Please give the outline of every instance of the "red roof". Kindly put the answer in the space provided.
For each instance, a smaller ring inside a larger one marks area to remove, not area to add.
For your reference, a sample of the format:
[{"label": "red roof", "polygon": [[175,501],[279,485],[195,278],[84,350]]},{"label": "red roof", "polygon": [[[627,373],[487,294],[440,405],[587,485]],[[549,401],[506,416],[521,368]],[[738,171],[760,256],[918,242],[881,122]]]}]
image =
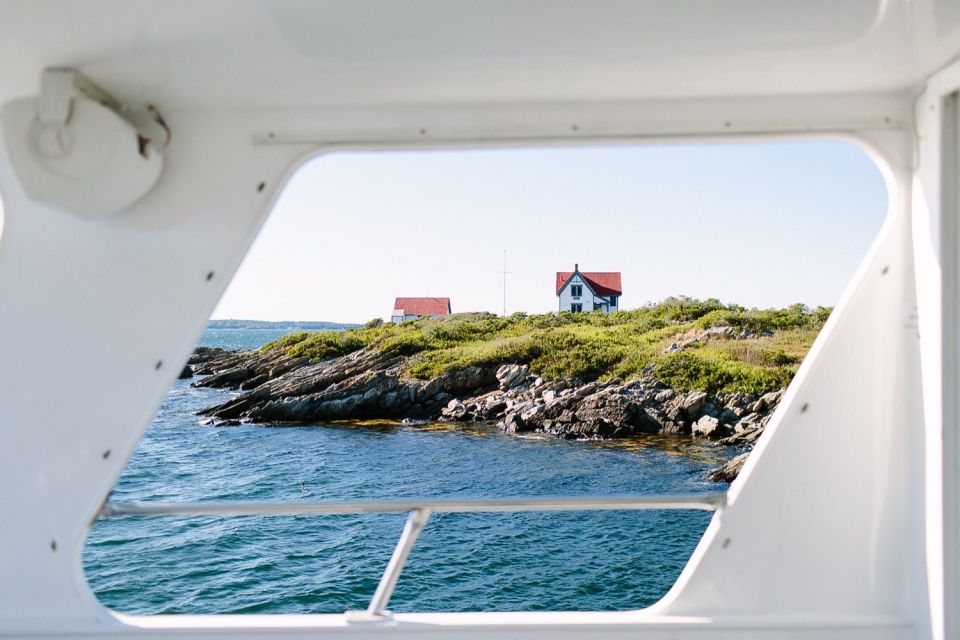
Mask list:
[{"label": "red roof", "polygon": [[402,310],[404,315],[445,315],[451,313],[450,299],[446,297],[440,298],[431,298],[399,297],[395,299],[394,310]]},{"label": "red roof", "polygon": [[[622,295],[621,272],[579,272],[596,294],[601,296],[616,295]],[[575,272],[556,272],[556,292],[558,296],[561,290]]]}]

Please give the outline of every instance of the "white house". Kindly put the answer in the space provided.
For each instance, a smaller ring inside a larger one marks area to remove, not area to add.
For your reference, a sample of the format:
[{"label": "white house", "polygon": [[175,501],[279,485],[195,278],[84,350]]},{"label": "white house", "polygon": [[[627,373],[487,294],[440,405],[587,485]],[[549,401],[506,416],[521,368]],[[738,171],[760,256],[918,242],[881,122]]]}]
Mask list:
[{"label": "white house", "polygon": [[391,321],[396,324],[426,315],[433,316],[451,314],[450,298],[399,297],[395,299],[394,308],[391,317]]},{"label": "white house", "polygon": [[574,272],[556,272],[556,294],[559,300],[559,310],[563,311],[580,312],[599,310],[608,313],[619,309],[619,299],[622,294],[621,272],[579,272],[579,265],[575,265]]}]

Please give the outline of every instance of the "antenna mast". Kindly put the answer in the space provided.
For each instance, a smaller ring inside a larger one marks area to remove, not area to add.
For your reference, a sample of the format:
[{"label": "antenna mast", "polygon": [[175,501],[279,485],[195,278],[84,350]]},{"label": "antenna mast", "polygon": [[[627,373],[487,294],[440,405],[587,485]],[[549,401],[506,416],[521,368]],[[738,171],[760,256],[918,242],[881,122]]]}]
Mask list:
[{"label": "antenna mast", "polygon": [[503,279],[503,317],[506,317],[506,291],[507,263],[506,248],[503,251],[503,273],[502,271]]},{"label": "antenna mast", "polygon": [[502,272],[503,280],[503,317],[507,316],[506,298],[507,280],[507,275],[513,273],[508,271],[507,270],[507,251],[505,248],[503,251],[503,268]]}]

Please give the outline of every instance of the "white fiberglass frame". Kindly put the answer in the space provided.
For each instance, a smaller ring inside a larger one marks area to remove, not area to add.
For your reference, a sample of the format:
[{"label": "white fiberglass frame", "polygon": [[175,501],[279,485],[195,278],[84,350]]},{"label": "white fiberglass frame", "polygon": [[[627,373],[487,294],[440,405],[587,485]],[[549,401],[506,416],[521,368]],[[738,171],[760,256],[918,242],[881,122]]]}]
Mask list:
[{"label": "white fiberglass frame", "polygon": [[[0,483],[31,479],[18,495],[4,496],[4,506],[14,517],[3,539],[18,555],[3,557],[0,591],[0,635],[54,636],[67,630],[119,638],[159,632],[184,637],[297,637],[404,634],[437,637],[492,637],[506,632],[529,636],[689,638],[702,636],[895,638],[928,637],[938,627],[928,569],[937,559],[925,521],[924,438],[919,345],[904,320],[916,303],[911,208],[914,133],[908,97],[880,95],[786,100],[760,98],[672,103],[531,106],[496,109],[411,109],[376,112],[181,112],[168,115],[177,142],[166,153],[166,172],[154,192],[112,221],[89,223],[29,202],[14,182],[6,153],[0,154],[0,186],[8,196],[7,231],[0,240],[0,296],[24,310],[0,344],[12,360],[65,362],[56,379],[125,372],[109,411],[87,393],[65,388],[61,404],[36,410],[47,388],[32,385],[0,408],[0,423],[20,425],[18,450],[28,453],[0,467]],[[79,559],[90,521],[119,476],[209,316],[289,177],[306,160],[328,151],[466,147],[767,140],[814,136],[849,139],[865,147],[885,178],[891,214],[796,377],[744,471],[730,489],[728,506],[716,515],[676,584],[662,601],[646,610],[608,613],[401,613],[382,621],[352,621],[344,615],[213,616],[127,616],[104,610],[87,587]],[[44,330],[69,311],[76,322],[55,345],[26,345],[16,336]],[[86,415],[82,429],[51,430],[68,415]],[[824,460],[822,439],[830,437],[835,451]],[[44,505],[42,531],[37,532],[36,505]],[[98,361],[105,345],[125,345]],[[815,481],[800,476],[814,465]],[[52,425],[26,432],[26,424]]]}]

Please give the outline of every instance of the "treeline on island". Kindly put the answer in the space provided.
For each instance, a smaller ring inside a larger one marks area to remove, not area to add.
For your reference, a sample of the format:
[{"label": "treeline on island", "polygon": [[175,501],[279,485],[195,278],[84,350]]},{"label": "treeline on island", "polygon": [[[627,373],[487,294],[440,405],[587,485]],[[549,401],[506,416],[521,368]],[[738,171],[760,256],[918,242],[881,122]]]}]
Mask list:
[{"label": "treeline on island", "polygon": [[245,393],[201,412],[213,423],[312,423],[362,419],[486,421],[512,433],[536,431],[570,439],[623,437],[646,433],[705,438],[746,450],[713,476],[720,481],[733,479],[831,310],[794,305],[783,309],[756,310],[709,300],[675,297],[637,309],[609,314],[589,313],[515,314],[506,318],[484,313],[468,313],[415,320],[396,325],[377,320],[345,331],[296,332],[252,352],[198,348],[183,375],[205,375],[194,385],[238,389]]}]

